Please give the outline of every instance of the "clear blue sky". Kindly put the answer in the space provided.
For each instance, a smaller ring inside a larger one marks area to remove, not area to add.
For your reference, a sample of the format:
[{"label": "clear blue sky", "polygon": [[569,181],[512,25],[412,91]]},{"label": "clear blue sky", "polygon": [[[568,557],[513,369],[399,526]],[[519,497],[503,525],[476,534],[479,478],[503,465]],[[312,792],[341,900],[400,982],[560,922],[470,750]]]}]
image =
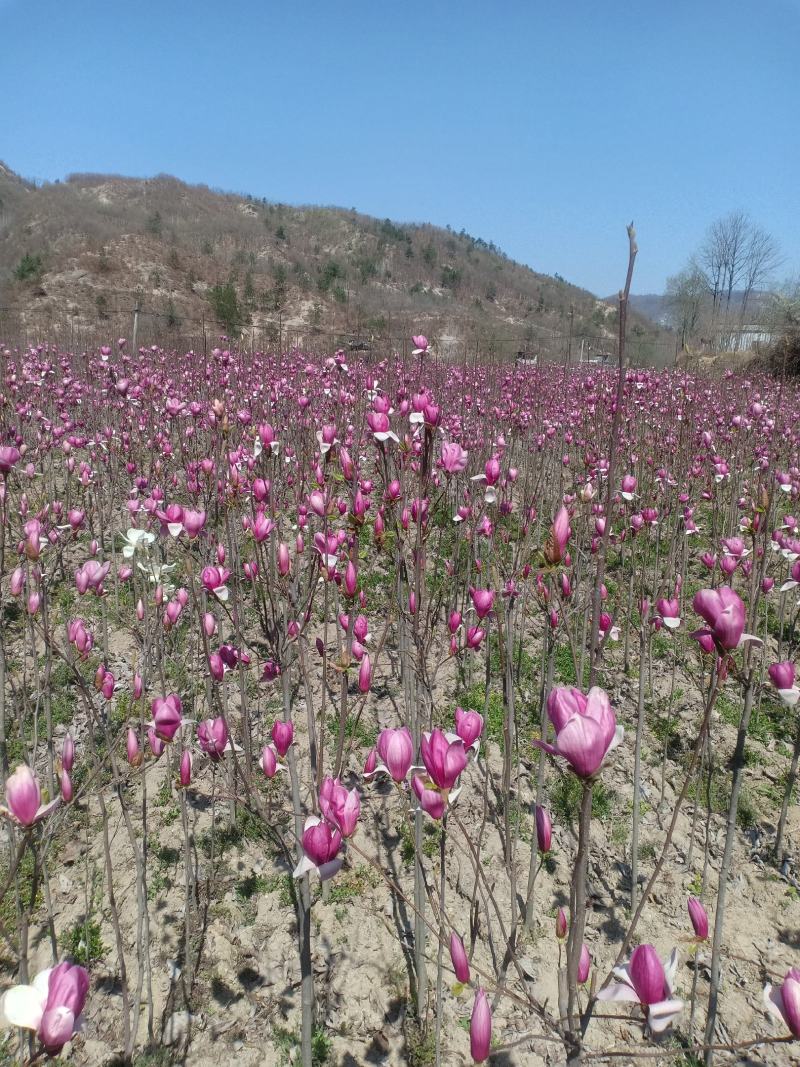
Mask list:
[{"label": "clear blue sky", "polygon": [[785,258],[783,275],[800,274],[800,0],[575,0],[343,2],[156,0],[0,0],[3,65],[0,99],[0,157],[25,176],[51,180],[79,170],[145,175],[166,171],[186,180],[292,203],[334,204],[401,221],[431,221],[493,240],[514,258],[607,295],[620,288],[626,260],[625,223],[634,218],[641,242],[634,291],[661,291],[666,276],[680,268],[714,217],[741,207],[778,238]]}]

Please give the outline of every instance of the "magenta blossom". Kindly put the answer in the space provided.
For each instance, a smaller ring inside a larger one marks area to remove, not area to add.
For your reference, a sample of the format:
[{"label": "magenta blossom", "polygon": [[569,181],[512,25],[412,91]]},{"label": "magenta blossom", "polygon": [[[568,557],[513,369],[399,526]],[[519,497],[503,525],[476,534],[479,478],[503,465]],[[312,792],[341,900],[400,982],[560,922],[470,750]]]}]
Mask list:
[{"label": "magenta blossom", "polygon": [[470,1043],[471,1055],[474,1063],[482,1063],[488,1058],[491,1046],[492,1021],[491,1008],[484,989],[479,988],[475,997],[470,1024]]},{"label": "magenta blossom", "polygon": [[470,978],[470,971],[468,958],[465,949],[462,938],[453,930],[450,939],[450,952],[451,960],[457,981],[463,984],[469,983]]},{"label": "magenta blossom", "polygon": [[436,821],[443,817],[447,808],[448,799],[446,793],[437,788],[433,782],[419,774],[413,774],[411,781],[412,789],[418,799],[420,808]]},{"label": "magenta blossom", "polygon": [[564,557],[571,532],[568,512],[566,507],[562,506],[557,513],[544,547],[544,556],[547,563],[552,566],[561,562]]},{"label": "magenta blossom", "polygon": [[634,949],[628,965],[613,968],[613,974],[620,980],[610,984],[598,993],[599,999],[611,1001],[631,1001],[640,1003],[651,1032],[658,1033],[666,1029],[683,1008],[683,1001],[672,997],[672,993],[678,961],[677,950],[674,950],[666,966],[662,962],[651,944],[643,944]]},{"label": "magenta blossom", "polygon": [[768,983],[764,990],[764,1003],[771,1014],[783,1023],[795,1038],[800,1038],[800,968],[789,968],[779,989]]},{"label": "magenta blossom", "polygon": [[578,984],[585,984],[589,977],[591,966],[591,957],[586,945],[582,944],[578,962],[577,975],[576,975]]},{"label": "magenta blossom", "polygon": [[325,819],[338,829],[344,838],[351,837],[355,832],[360,812],[360,798],[356,787],[348,791],[337,778],[326,777],[321,786],[319,796],[320,809]]},{"label": "magenta blossom", "polygon": [[478,742],[483,731],[484,723],[483,716],[476,711],[468,710],[457,707],[455,711],[455,721],[456,733],[462,740],[466,748],[470,748]]},{"label": "magenta blossom", "polygon": [[550,852],[552,841],[552,825],[550,816],[546,809],[536,804],[535,813],[535,820],[538,852],[546,854]]},{"label": "magenta blossom", "polygon": [[769,666],[768,673],[771,682],[783,702],[789,706],[794,706],[800,698],[800,690],[795,684],[795,666],[793,662],[788,660],[775,663]]},{"label": "magenta blossom", "polygon": [[444,470],[447,474],[453,475],[463,472],[467,466],[468,454],[459,444],[452,442],[444,442],[441,448],[441,463]]},{"label": "magenta blossom", "polygon": [[744,605],[738,594],[728,586],[722,586],[715,590],[710,589],[700,590],[693,599],[693,608],[708,624],[709,629],[698,631],[691,636],[699,637],[709,634],[720,651],[726,652],[735,649],[744,639],[745,613]]},{"label": "magenta blossom", "polygon": [[534,745],[566,759],[576,774],[583,778],[591,778],[598,772],[607,756],[621,741],[624,735],[624,729],[616,724],[616,718],[607,695],[600,687],[593,687],[586,696],[575,688],[555,687],[547,697],[547,706],[548,715],[556,731],[555,744],[549,744],[541,740],[534,741]]},{"label": "magenta blossom", "polygon": [[172,741],[182,723],[182,705],[178,695],[173,693],[163,697],[158,697],[153,700],[151,710],[155,734],[163,741]]},{"label": "magenta blossom", "polygon": [[491,613],[493,606],[494,592],[491,590],[471,588],[470,593],[477,616],[481,620]]},{"label": "magenta blossom", "polygon": [[202,751],[208,755],[215,762],[221,759],[224,752],[229,744],[229,735],[227,726],[223,717],[209,718],[198,725],[196,730],[198,743]]},{"label": "magenta blossom", "polygon": [[293,741],[293,724],[290,719],[286,721],[278,719],[273,725],[271,732],[271,736],[277,752],[282,758],[286,756],[287,752]]},{"label": "magenta blossom", "polygon": [[6,781],[6,796],[7,808],[0,808],[0,814],[10,818],[22,827],[31,827],[40,821],[59,804],[59,798],[45,805],[41,805],[41,791],[38,780],[27,765],[21,763]]},{"label": "magenta blossom", "polygon": [[385,729],[380,732],[376,745],[377,753],[382,763],[377,765],[372,773],[383,771],[388,774],[397,783],[404,781],[407,776],[414,758],[414,749],[410,732],[406,726],[398,729]]},{"label": "magenta blossom", "polygon": [[84,968],[65,961],[52,968],[39,973],[31,985],[14,986],[6,992],[2,1002],[2,1012],[5,1022],[9,1025],[34,1031],[48,1055],[55,1057],[81,1028],[81,1014],[86,1001],[89,985],[89,976]]},{"label": "magenta blossom", "polygon": [[312,815],[306,818],[302,837],[303,857],[293,872],[293,877],[297,878],[313,870],[317,872],[321,880],[324,881],[334,876],[341,867],[343,860],[338,856],[342,843],[342,834],[338,829],[334,829],[317,817]]},{"label": "magenta blossom", "polygon": [[201,576],[201,580],[204,587],[209,593],[213,593],[220,601],[227,601],[229,592],[226,584],[230,576],[230,571],[224,567],[208,566],[203,569]]},{"label": "magenta blossom", "polygon": [[708,939],[709,933],[709,927],[708,916],[705,909],[700,900],[695,897],[689,897],[687,903],[688,911],[696,939],[699,941],[704,941]]},{"label": "magenta blossom", "polygon": [[441,790],[447,792],[454,786],[455,782],[466,766],[467,758],[464,742],[455,735],[447,735],[436,727],[431,733],[423,733],[421,739],[421,755],[427,771],[433,783]]}]

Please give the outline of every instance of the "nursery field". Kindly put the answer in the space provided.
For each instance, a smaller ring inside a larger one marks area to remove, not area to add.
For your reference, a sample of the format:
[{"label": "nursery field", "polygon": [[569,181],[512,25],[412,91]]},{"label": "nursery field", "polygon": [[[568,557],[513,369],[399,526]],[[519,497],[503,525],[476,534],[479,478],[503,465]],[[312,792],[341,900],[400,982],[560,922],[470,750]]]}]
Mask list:
[{"label": "nursery field", "polygon": [[442,1065],[799,1063],[800,1055],[800,817],[796,783],[800,745],[795,662],[800,644],[800,388],[774,378],[612,368],[449,364],[419,335],[409,356],[134,349],[124,339],[88,352],[0,344],[0,994],[0,1065],[38,1063],[56,1055],[78,1065]]}]

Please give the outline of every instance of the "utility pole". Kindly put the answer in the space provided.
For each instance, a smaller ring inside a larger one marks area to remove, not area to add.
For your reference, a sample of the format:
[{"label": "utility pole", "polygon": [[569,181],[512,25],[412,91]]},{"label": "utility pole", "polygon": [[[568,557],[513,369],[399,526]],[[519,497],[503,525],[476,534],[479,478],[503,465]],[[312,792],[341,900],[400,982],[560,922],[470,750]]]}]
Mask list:
[{"label": "utility pole", "polygon": [[138,296],[134,308],[133,319],[132,351],[134,355],[139,351],[137,345],[138,339],[139,312],[140,310],[139,301]]}]

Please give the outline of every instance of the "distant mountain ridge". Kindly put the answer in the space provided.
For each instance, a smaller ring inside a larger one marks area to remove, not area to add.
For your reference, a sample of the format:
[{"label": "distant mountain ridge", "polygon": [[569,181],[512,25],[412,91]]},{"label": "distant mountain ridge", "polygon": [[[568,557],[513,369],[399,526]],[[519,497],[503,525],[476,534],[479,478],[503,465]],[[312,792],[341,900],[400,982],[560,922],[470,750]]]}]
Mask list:
[{"label": "distant mountain ridge", "polygon": [[[6,307],[5,333],[11,330],[9,315],[28,334],[67,327],[123,329],[136,305],[165,330],[197,331],[200,321],[230,332],[292,330],[294,337],[320,330],[351,338],[400,337],[419,330],[460,345],[499,337],[527,352],[566,345],[566,335],[597,337],[600,348],[611,343],[616,335],[616,310],[586,291],[510,260],[489,241],[422,223],[397,223],[334,207],[297,207],[187,184],[167,175],[145,180],[98,174],[70,175],[65,181],[35,185],[0,163],[0,306]],[[642,338],[658,337],[658,330],[636,316],[632,324]]]}]

